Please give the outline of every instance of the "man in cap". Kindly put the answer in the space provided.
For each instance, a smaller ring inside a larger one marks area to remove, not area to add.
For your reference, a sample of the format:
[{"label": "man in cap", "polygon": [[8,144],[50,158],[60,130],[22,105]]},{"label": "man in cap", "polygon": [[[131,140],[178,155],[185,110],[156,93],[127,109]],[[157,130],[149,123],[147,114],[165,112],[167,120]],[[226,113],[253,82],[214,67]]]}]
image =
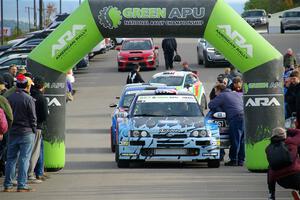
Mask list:
[{"label": "man in cap", "polygon": [[139,64],[135,64],[132,71],[129,73],[127,79],[126,84],[139,83],[144,83],[144,81],[141,76],[139,72],[140,70],[140,66]]},{"label": "man in cap", "polygon": [[[43,124],[46,122],[49,111],[48,110],[48,106],[47,101],[43,94],[45,89],[45,80],[44,78],[40,76],[36,76],[34,79],[34,84],[32,88],[31,89],[31,96],[35,99],[35,103],[37,119],[37,131],[35,135],[35,137],[30,163],[28,174],[28,180],[32,183],[40,183],[44,180],[45,180],[44,176],[43,153],[43,149],[42,132]],[[34,176],[34,172],[36,172],[36,176]]]},{"label": "man in cap", "polygon": [[[268,172],[268,178],[269,200],[275,200],[275,187],[277,183],[284,188],[288,189],[292,189],[297,190],[292,192],[294,199],[300,200],[299,196],[298,191],[300,191],[300,160],[298,154],[298,147],[300,144],[300,129],[290,129],[286,130],[280,127],[276,127],[278,128],[272,129],[271,144],[283,142],[286,144],[289,151],[292,162],[292,164],[277,170],[269,169]],[[266,151],[268,151],[268,147]]]},{"label": "man in cap", "polygon": [[14,120],[8,136],[8,147],[6,167],[5,175],[4,188],[4,192],[9,192],[13,191],[13,185],[12,181],[15,176],[16,166],[17,159],[18,161],[17,192],[29,192],[33,189],[27,185],[27,175],[32,148],[33,143],[35,136],[37,125],[37,120],[35,108],[35,103],[33,98],[29,94],[31,87],[33,83],[29,77],[25,77],[23,74],[19,74],[16,78],[16,82],[17,90],[7,98],[12,108]]},{"label": "man in cap", "polygon": [[[225,74],[219,74],[217,77],[216,85],[221,84],[225,85],[225,87],[228,87],[228,79]],[[211,91],[209,96],[211,101],[213,99],[216,97],[215,88],[215,86]]]}]

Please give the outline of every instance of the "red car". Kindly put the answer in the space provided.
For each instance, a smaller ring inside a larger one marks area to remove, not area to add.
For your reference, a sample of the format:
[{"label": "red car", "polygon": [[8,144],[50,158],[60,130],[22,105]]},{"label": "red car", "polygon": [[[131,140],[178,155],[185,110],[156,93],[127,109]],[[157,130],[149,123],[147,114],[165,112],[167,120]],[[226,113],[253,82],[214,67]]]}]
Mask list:
[{"label": "red car", "polygon": [[138,63],[141,67],[143,69],[155,69],[159,66],[158,51],[158,46],[154,46],[153,42],[151,38],[127,38],[123,40],[122,46],[115,48],[119,51],[118,54],[117,58],[118,64],[118,71],[123,71],[127,69],[132,69],[134,65],[134,64]]}]

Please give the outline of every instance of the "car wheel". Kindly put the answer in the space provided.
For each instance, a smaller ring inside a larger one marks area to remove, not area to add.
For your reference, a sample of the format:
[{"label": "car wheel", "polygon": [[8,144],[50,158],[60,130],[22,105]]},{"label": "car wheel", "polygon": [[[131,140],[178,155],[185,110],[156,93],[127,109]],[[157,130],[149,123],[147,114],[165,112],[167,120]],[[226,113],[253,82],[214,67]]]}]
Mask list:
[{"label": "car wheel", "polygon": [[203,60],[200,59],[198,47],[197,50],[197,56],[198,64],[201,65],[203,64]]},{"label": "car wheel", "polygon": [[112,126],[110,130],[112,131],[110,132],[111,138],[111,151],[114,152],[115,152],[115,145],[113,141],[113,135]]},{"label": "car wheel", "polygon": [[208,61],[207,56],[207,55],[204,51],[203,53],[203,58],[204,56],[203,64],[205,68],[208,68],[212,66],[210,65],[212,65],[210,61]]},{"label": "car wheel", "polygon": [[119,159],[117,162],[118,169],[119,168],[129,168],[130,164],[130,161],[128,160],[123,160]]},{"label": "car wheel", "polygon": [[281,33],[284,34],[285,32],[285,30],[281,24],[280,29]]},{"label": "car wheel", "polygon": [[220,166],[220,160],[211,160],[209,161],[208,162],[208,167],[211,168],[219,168]]}]

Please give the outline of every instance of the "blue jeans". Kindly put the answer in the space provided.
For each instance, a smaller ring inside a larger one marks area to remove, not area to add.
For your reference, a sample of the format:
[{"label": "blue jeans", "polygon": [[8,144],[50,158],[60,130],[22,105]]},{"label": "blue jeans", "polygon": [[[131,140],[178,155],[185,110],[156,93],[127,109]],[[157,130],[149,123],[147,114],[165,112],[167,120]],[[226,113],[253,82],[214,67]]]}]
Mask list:
[{"label": "blue jeans", "polygon": [[35,167],[35,171],[34,169],[36,176],[43,176],[44,172],[44,145],[43,140],[42,138],[41,143],[40,155]]},{"label": "blue jeans", "polygon": [[229,155],[230,160],[234,162],[243,163],[245,158],[245,152],[244,133],[244,121],[242,117],[237,117],[229,121],[229,130],[231,146],[230,148]]},{"label": "blue jeans", "polygon": [[[18,183],[18,188],[25,188],[27,185],[27,175],[29,166],[29,162],[31,155],[32,148],[35,136],[32,132],[27,134],[21,135],[22,134],[18,135],[9,134],[8,139],[8,143],[7,158],[5,176],[4,186],[5,188],[9,188],[13,186],[12,181],[13,180],[15,176],[17,158],[18,160],[18,175],[17,179]],[[18,157],[19,154],[19,159]]]}]

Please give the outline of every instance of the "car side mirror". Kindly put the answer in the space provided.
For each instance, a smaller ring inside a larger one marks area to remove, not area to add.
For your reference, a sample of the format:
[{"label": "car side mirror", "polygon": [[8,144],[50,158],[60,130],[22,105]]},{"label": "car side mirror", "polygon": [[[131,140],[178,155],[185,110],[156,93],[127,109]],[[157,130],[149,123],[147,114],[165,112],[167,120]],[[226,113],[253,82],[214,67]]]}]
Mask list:
[{"label": "car side mirror", "polygon": [[216,118],[226,118],[226,113],[224,112],[217,112],[213,114],[213,117]]},{"label": "car side mirror", "polygon": [[114,108],[117,107],[117,104],[113,103],[109,105],[110,108]]},{"label": "car side mirror", "polygon": [[121,50],[121,47],[119,46],[115,48],[118,52],[119,51]]},{"label": "car side mirror", "polygon": [[159,50],[159,46],[158,46],[153,47],[157,50],[158,48]]},{"label": "car side mirror", "polygon": [[127,118],[128,117],[128,113],[126,112],[120,112],[116,114],[117,118]]},{"label": "car side mirror", "polygon": [[283,18],[283,16],[279,16],[279,18]]}]

